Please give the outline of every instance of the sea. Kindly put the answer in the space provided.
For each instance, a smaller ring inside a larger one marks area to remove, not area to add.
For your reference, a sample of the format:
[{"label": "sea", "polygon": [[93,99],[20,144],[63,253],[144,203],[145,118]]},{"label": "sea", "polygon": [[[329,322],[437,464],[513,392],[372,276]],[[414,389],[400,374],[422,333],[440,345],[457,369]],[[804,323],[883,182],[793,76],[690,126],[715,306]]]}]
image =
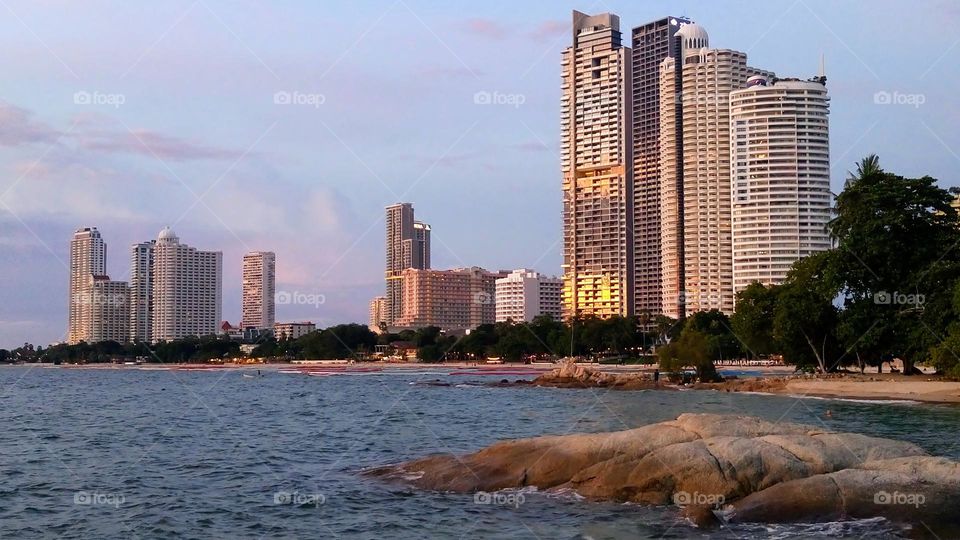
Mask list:
[{"label": "sea", "polygon": [[911,441],[933,454],[960,459],[960,407],[900,401],[839,400],[693,390],[680,392],[586,390],[489,386],[503,377],[448,369],[392,370],[311,375],[274,369],[160,370],[13,366],[0,369],[0,538],[252,538],[438,539],[447,538],[536,539],[807,538],[907,538],[912,532],[880,519],[814,524],[745,524],[704,532],[677,517],[676,508],[590,502],[571,494],[544,493],[531,489],[488,496],[421,491],[363,476],[364,469],[441,452],[468,453],[500,440],[541,435],[620,430],[675,418],[684,411],[741,414]]}]

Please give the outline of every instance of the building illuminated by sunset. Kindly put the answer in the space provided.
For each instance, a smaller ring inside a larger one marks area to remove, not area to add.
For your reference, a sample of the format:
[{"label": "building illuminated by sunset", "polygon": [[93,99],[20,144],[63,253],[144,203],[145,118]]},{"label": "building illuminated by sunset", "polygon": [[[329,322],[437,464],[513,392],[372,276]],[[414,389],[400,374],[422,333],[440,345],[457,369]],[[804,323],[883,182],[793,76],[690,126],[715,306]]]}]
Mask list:
[{"label": "building illuminated by sunset", "polygon": [[631,122],[631,48],[623,46],[618,17],[608,13],[592,16],[574,11],[572,43],[562,54],[561,141],[561,165],[563,180],[563,291],[564,313],[566,317],[592,315],[602,317],[631,314],[633,310],[632,282],[633,278],[633,215]]}]

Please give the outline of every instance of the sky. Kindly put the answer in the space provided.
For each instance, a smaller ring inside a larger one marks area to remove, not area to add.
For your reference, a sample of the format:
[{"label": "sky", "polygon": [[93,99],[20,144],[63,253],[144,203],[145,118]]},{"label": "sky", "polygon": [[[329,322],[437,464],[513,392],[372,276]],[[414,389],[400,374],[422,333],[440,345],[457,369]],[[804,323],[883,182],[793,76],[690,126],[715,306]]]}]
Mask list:
[{"label": "sky", "polygon": [[5,0],[0,8],[0,45],[5,83],[0,88],[0,348],[61,341],[66,331],[69,241],[75,228],[97,226],[107,243],[108,274],[119,281],[128,279],[130,244],[155,238],[163,226],[172,226],[184,244],[223,252],[223,319],[239,322],[241,257],[246,251],[265,250],[277,253],[277,288],[299,301],[277,306],[278,321],[310,320],[322,326],[345,322],[366,322],[369,298],[383,293],[384,206],[399,201],[414,202],[417,218],[432,225],[433,267],[531,268],[553,275],[560,274],[561,198],[559,159],[560,54],[570,41],[571,10],[618,13],[623,31],[666,15],[687,16],[708,29],[712,47],[746,51],[750,64],[790,78],[815,76],[821,54],[825,57],[831,103],[832,186],[839,192],[847,172],[864,155],[877,152],[884,167],[905,175],[932,175],[945,187],[960,185],[960,99],[960,34],[960,3],[953,0],[836,2],[832,0],[637,2],[628,0],[439,2],[400,0],[339,2],[178,0],[159,2],[44,0]]}]

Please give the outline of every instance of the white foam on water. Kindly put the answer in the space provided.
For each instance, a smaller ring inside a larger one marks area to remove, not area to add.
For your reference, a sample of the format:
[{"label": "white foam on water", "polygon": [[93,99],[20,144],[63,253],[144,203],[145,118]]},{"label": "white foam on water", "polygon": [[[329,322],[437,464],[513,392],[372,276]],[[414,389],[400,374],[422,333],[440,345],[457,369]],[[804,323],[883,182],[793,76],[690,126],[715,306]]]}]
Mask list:
[{"label": "white foam on water", "polygon": [[820,396],[800,394],[768,394],[771,395],[781,395],[798,399],[806,399],[826,401],[836,401],[867,404],[888,404],[911,405],[921,404],[921,402],[913,400],[891,399],[848,398],[828,396]]}]

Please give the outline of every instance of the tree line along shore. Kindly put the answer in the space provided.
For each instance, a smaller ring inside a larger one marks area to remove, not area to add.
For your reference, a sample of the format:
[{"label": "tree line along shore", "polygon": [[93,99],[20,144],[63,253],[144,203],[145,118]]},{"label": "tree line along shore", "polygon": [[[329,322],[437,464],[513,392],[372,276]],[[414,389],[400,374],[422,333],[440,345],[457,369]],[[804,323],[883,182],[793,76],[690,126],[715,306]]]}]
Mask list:
[{"label": "tree line along shore", "polygon": [[772,358],[803,371],[829,373],[849,369],[862,372],[898,359],[904,375],[917,374],[916,365],[932,366],[940,377],[960,378],[960,220],[955,206],[960,190],[946,191],[932,177],[908,178],[881,169],[877,156],[867,156],[857,166],[836,199],[835,217],[827,227],[837,247],[797,261],[782,285],[753,284],[737,294],[736,311],[731,317],[718,311],[699,312],[678,320],[645,314],[604,319],[582,316],[559,322],[543,315],[531,321],[482,325],[467,333],[446,333],[435,327],[378,335],[362,324],[335,325],[293,340],[266,338],[246,344],[220,336],[198,337],[154,344],[86,343],[37,347],[27,344],[11,351],[0,349],[0,362],[96,363],[135,360],[162,363],[215,362],[242,357],[267,360],[328,359],[376,360],[399,349],[416,352],[408,357],[427,362],[472,362],[494,357],[510,363],[571,358],[604,363],[656,363],[667,372],[693,368],[701,381],[716,380],[715,362],[743,358]]}]

